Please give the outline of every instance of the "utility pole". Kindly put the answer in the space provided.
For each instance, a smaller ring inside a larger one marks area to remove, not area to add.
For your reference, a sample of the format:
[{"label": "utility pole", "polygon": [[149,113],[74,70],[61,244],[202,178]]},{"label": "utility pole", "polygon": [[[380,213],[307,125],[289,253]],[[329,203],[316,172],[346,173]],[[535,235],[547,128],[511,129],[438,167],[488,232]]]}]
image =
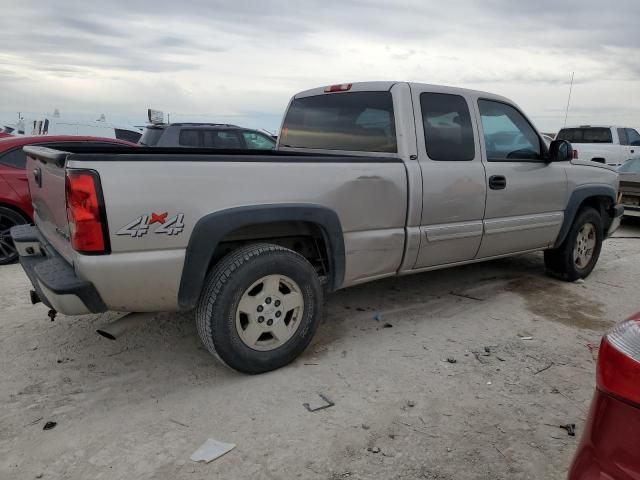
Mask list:
[{"label": "utility pole", "polygon": [[567,104],[565,113],[564,126],[565,128],[566,126],[567,120],[570,103],[571,96],[573,83],[574,79],[574,72],[572,72],[570,87]]}]

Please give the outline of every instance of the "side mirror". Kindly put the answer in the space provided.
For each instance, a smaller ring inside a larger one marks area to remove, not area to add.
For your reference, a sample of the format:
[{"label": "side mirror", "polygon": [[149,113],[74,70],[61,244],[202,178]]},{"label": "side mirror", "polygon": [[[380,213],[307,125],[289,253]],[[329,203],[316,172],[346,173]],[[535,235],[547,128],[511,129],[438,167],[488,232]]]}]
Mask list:
[{"label": "side mirror", "polygon": [[573,157],[573,148],[570,142],[563,140],[554,140],[550,143],[549,150],[549,162],[570,161]]}]

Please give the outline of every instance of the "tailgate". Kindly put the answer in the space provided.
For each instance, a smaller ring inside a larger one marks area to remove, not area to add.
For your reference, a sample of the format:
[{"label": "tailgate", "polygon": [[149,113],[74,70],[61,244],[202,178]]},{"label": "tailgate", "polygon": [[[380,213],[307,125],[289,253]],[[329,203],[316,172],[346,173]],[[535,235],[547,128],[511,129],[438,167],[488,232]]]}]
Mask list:
[{"label": "tailgate", "polygon": [[32,202],[34,209],[34,221],[46,239],[67,261],[72,262],[74,252],[70,244],[69,229],[66,210],[65,175],[65,164],[68,153],[44,147],[28,146],[23,148],[27,156],[27,173]]}]

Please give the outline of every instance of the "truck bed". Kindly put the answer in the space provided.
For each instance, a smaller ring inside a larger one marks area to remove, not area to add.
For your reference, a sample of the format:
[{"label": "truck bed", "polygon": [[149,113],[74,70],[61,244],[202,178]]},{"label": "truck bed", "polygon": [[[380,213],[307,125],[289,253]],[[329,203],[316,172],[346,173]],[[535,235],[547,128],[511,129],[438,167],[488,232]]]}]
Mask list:
[{"label": "truck bed", "polygon": [[[397,273],[404,254],[408,195],[407,175],[403,161],[394,156],[340,155],[270,151],[164,148],[73,148],[66,152],[28,146],[28,171],[41,170],[41,187],[32,174],[29,179],[35,211],[35,221],[41,233],[56,251],[73,267],[79,276],[95,285],[109,309],[122,311],[175,310],[189,241],[198,222],[206,216],[231,209],[267,205],[297,205],[322,207],[336,212],[342,232],[346,262],[341,287]],[[93,169],[99,176],[108,226],[109,255],[81,255],[71,248],[67,221],[64,182],[66,169]],[[159,227],[162,218],[169,224],[176,219],[183,226],[175,229]],[[155,292],[145,288],[150,277],[160,280]],[[122,290],[132,292],[123,299]]]}]

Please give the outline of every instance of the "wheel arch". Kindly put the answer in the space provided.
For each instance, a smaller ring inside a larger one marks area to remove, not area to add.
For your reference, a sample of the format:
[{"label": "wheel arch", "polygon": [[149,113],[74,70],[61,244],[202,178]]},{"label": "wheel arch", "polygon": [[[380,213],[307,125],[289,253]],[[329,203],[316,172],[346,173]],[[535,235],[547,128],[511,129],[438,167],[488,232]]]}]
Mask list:
[{"label": "wheel arch", "polygon": [[13,211],[23,217],[24,220],[28,223],[33,223],[31,216],[16,204],[7,202],[3,200],[0,200],[0,207],[5,208],[6,208]]},{"label": "wheel arch", "polygon": [[611,221],[608,214],[608,209],[616,203],[616,190],[611,185],[587,185],[576,188],[572,193],[567,204],[564,214],[564,220],[553,248],[559,247],[564,241],[572,225],[577,214],[582,207],[589,206],[595,208],[600,214],[604,222],[604,232],[607,231],[608,225]]},{"label": "wheel arch", "polygon": [[328,261],[328,290],[337,290],[342,284],[345,270],[345,251],[342,227],[337,213],[331,209],[317,204],[289,203],[285,204],[252,205],[231,208],[209,214],[201,218],[195,225],[187,246],[178,295],[179,310],[189,310],[195,307],[203,287],[206,276],[210,268],[217,246],[231,233],[248,227],[286,222],[299,222],[316,227],[323,237],[326,257]]}]

